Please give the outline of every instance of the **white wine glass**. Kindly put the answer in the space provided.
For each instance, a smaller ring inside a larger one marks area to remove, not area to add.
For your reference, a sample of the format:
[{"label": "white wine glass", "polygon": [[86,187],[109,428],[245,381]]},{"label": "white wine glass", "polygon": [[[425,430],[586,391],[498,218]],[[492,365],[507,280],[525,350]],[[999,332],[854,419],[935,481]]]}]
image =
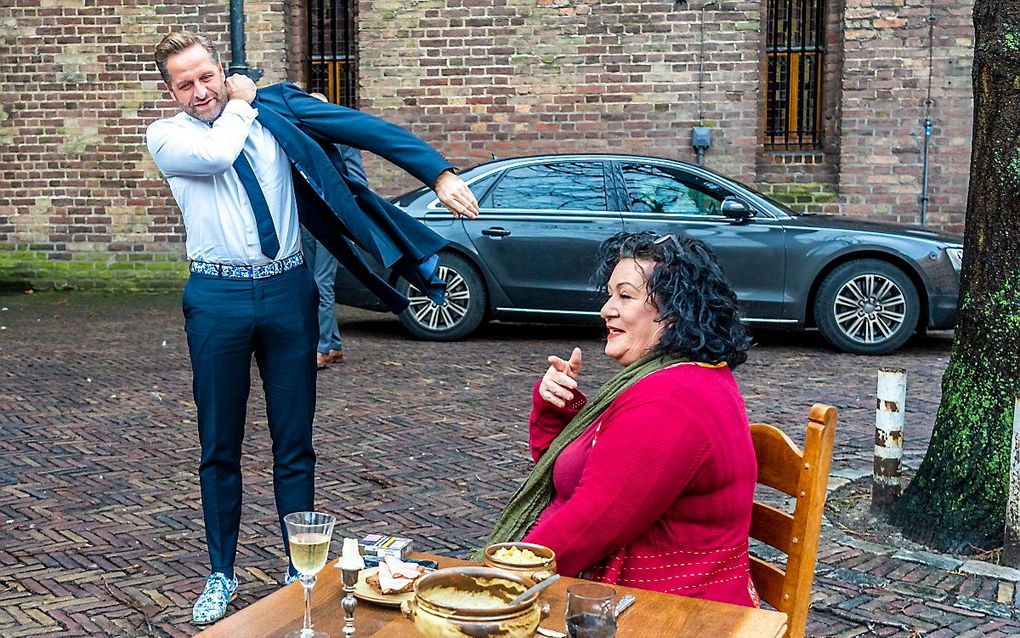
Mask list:
[{"label": "white wine glass", "polygon": [[313,630],[311,622],[311,608],[312,590],[316,581],[316,575],[326,564],[335,520],[334,516],[319,512],[306,512],[293,512],[285,516],[284,521],[287,531],[291,562],[294,568],[298,573],[304,589],[304,613],[303,628],[288,633],[284,638],[329,638],[329,633]]}]

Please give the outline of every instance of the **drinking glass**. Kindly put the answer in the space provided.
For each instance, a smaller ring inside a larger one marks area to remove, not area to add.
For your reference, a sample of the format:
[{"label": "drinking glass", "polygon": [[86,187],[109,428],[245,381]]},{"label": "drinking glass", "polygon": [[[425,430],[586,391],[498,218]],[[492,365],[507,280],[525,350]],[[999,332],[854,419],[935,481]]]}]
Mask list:
[{"label": "drinking glass", "polygon": [[571,585],[567,590],[566,615],[566,625],[569,638],[613,638],[616,634],[616,619],[613,605],[615,594],[614,589],[605,585],[589,583]]},{"label": "drinking glass", "polygon": [[304,613],[303,628],[288,633],[284,638],[330,638],[328,633],[313,630],[311,622],[311,606],[312,590],[316,581],[316,575],[326,564],[335,519],[333,515],[317,512],[296,512],[284,516],[284,522],[288,533],[291,562],[298,573],[304,589]]}]

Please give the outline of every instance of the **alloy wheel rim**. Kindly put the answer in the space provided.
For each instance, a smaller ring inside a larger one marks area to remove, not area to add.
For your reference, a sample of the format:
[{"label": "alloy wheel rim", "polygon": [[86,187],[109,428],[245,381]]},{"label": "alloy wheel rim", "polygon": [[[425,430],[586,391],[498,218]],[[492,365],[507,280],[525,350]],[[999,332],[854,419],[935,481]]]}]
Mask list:
[{"label": "alloy wheel rim", "polygon": [[886,341],[902,328],[906,315],[906,298],[901,288],[893,280],[878,274],[870,273],[856,276],[843,284],[837,292],[833,306],[834,316],[837,326],[844,335],[855,342],[865,344],[876,344]]},{"label": "alloy wheel rim", "polygon": [[470,301],[470,291],[464,278],[454,270],[446,266],[440,265],[438,271],[438,275],[446,284],[445,302],[441,305],[435,303],[415,287],[411,285],[408,296],[410,301],[408,309],[415,321],[424,328],[433,331],[442,331],[450,329],[460,322],[467,313]]}]

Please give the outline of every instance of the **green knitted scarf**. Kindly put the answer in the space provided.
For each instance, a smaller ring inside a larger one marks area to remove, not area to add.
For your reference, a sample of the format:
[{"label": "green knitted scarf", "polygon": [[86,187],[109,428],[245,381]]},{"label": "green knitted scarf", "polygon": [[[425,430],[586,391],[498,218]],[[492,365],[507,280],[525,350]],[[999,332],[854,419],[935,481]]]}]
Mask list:
[{"label": "green knitted scarf", "polygon": [[653,353],[646,355],[628,366],[604,384],[552,442],[549,448],[540,458],[527,479],[508,502],[487,541],[486,545],[503,542],[518,541],[522,539],[551,501],[553,490],[553,466],[561,451],[594,423],[621,393],[641,379],[651,373],[683,361],[677,358]]}]

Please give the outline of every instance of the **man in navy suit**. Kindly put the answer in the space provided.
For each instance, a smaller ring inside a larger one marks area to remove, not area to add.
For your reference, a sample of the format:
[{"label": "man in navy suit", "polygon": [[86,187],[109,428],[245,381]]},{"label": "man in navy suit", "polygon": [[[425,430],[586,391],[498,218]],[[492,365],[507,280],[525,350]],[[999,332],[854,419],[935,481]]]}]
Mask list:
[{"label": "man in navy suit", "polygon": [[275,499],[286,549],[286,531],[281,519],[290,512],[313,510],[315,455],[312,446],[312,421],[314,412],[317,291],[301,254],[299,219],[336,256],[396,311],[408,303],[385,282],[375,277],[350,242],[440,300],[443,292],[434,275],[441,238],[361,185],[347,180],[332,157],[336,142],[372,151],[397,164],[434,189],[440,200],[457,216],[473,218],[478,210],[474,196],[439,153],[405,130],[358,111],[322,103],[290,84],[258,90],[247,76],[225,77],[216,49],[201,34],[175,33],[165,36],[154,51],[157,67],[182,112],[149,125],[145,141],[157,166],[165,176],[184,218],[191,275],[184,291],[183,303],[201,447],[199,474],[211,573],[193,608],[193,621],[205,625],[222,617],[238,589],[234,569],[242,493],[240,463],[252,354],[257,362],[266,397],[268,425],[273,442]]}]

